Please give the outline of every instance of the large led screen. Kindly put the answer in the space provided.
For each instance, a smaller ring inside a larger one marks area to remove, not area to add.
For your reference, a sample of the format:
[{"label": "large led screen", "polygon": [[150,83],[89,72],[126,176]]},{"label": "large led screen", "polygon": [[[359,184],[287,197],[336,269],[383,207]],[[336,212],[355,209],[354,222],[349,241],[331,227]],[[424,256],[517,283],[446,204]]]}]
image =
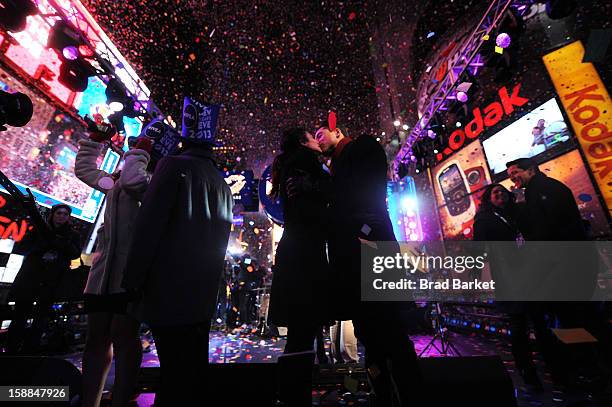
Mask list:
[{"label": "large led screen", "polygon": [[[93,223],[103,201],[103,194],[89,187],[75,177],[74,168],[79,139],[86,137],[84,126],[70,116],[59,110],[29,89],[5,71],[0,68],[0,89],[9,92],[21,92],[33,99],[34,113],[30,122],[22,128],[9,127],[7,131],[0,132],[0,168],[23,192],[27,186],[32,190],[39,204],[49,206],[59,203],[67,203],[72,209],[74,217]],[[119,155],[107,149],[105,154],[99,157],[98,166],[107,171],[114,171],[119,161]]]},{"label": "large led screen", "polygon": [[489,166],[493,174],[498,174],[506,171],[506,163],[519,158],[528,158],[537,156],[571,139],[571,134],[556,100],[553,98],[482,142]]}]

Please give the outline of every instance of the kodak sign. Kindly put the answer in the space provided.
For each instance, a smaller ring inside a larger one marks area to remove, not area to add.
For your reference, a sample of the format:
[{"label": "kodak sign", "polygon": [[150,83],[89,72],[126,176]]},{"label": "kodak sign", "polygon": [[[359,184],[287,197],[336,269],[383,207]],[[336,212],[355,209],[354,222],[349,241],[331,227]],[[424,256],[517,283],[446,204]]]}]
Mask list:
[{"label": "kodak sign", "polygon": [[543,60],[576,134],[601,193],[605,200],[609,212],[612,208],[612,132],[610,131],[612,123],[611,116],[612,103],[609,95],[597,72],[591,63],[583,63],[584,49],[581,41],[577,41],[544,56]]},{"label": "kodak sign", "polygon": [[519,107],[524,105],[530,100],[519,95],[521,84],[517,84],[510,92],[505,86],[498,90],[498,96],[499,100],[491,103],[482,109],[479,106],[472,110],[473,118],[463,127],[456,129],[450,134],[447,145],[442,152],[437,154],[436,159],[439,161],[448,156],[461,149],[467,142],[477,138],[483,133],[485,129],[496,125],[506,116],[510,116],[515,111],[515,107]]}]

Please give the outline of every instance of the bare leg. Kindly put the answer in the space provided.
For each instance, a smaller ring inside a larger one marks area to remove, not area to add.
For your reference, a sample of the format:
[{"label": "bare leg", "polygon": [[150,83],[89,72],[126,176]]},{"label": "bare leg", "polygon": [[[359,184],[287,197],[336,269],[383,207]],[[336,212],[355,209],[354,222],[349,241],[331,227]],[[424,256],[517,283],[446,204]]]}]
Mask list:
[{"label": "bare leg", "polygon": [[86,346],[83,355],[83,400],[82,407],[99,407],[106,378],[111,366],[113,355],[110,337],[112,314],[101,312],[88,314],[88,326]]},{"label": "bare leg", "polygon": [[112,407],[124,407],[133,397],[135,388],[142,359],[142,347],[139,335],[140,322],[126,315],[116,314],[113,317],[111,331],[111,338],[115,354],[115,380],[113,388]]}]

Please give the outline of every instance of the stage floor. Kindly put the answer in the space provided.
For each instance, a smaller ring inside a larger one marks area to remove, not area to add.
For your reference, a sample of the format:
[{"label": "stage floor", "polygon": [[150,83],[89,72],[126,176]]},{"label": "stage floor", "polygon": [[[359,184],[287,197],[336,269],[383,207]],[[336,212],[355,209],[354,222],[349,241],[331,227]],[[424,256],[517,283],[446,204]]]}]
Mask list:
[{"label": "stage floor", "polygon": [[[541,362],[538,362],[538,369],[544,385],[544,390],[537,392],[528,390],[524,385],[520,377],[516,371],[508,342],[503,338],[491,338],[469,334],[451,333],[451,341],[462,356],[482,356],[499,355],[503,361],[515,385],[515,390],[520,407],[564,407],[574,406],[577,402],[590,399],[591,395],[581,392],[568,392],[562,393],[554,390],[550,376],[545,373]],[[210,335],[209,356],[210,363],[275,363],[278,356],[282,354],[285,343],[285,339],[264,339],[253,334],[229,334],[213,330]],[[313,393],[313,404],[320,406],[338,406],[343,405],[366,406],[367,402],[364,398],[340,394],[326,398],[325,402],[318,402],[318,395]],[[159,366],[155,347],[152,342],[149,349],[143,356],[142,367],[154,367]],[[431,336],[423,335],[411,335],[418,355],[424,349],[431,340]],[[148,407],[153,404],[154,394],[143,394],[138,399],[139,407]],[[81,370],[81,353],[64,356]],[[435,348],[431,348],[422,357],[448,357],[440,354]],[[112,386],[114,372],[112,368],[107,383],[108,391]],[[584,406],[610,406],[591,402]],[[363,360],[363,349],[359,348],[360,359]],[[326,341],[326,349],[331,345]],[[146,338],[143,342],[147,344]]]}]

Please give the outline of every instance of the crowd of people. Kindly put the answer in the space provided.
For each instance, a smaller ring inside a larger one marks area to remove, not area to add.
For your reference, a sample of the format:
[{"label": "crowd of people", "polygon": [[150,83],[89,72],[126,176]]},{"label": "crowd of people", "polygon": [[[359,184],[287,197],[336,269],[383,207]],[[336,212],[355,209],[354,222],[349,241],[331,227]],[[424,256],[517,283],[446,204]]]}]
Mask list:
[{"label": "crowd of people", "polygon": [[[143,321],[152,329],[160,364],[162,386],[156,397],[156,406],[195,405],[200,397],[194,390],[207,381],[208,343],[211,320],[218,312],[218,287],[235,282],[240,320],[248,318],[250,293],[265,275],[244,257],[238,269],[223,277],[225,258],[232,220],[233,195],[213,160],[213,139],[182,138],[180,149],[162,157],[152,154],[157,139],[147,135],[148,126],[125,154],[122,169],[112,174],[98,169],[96,161],[107,141],[106,135],[92,132],[89,139],[81,140],[75,167],[76,176],[90,187],[106,193],[107,204],[84,294],[88,323],[87,341],[83,357],[83,407],[98,407],[113,357],[116,363],[112,407],[133,404],[135,387],[142,358],[139,327]],[[355,336],[365,348],[365,364],[377,406],[411,405],[421,397],[422,379],[407,317],[414,304],[410,302],[361,302],[361,244],[368,241],[396,242],[386,203],[388,160],[381,144],[368,135],[350,138],[330,118],[329,123],[312,133],[298,126],[282,132],[280,149],[273,163],[271,195],[279,198],[284,208],[284,232],[276,251],[268,318],[271,324],[288,328],[284,363],[278,363],[278,399],[290,406],[310,406],[311,388],[303,386],[303,375],[294,374],[293,356],[308,375],[315,360],[314,344],[320,341],[322,327],[333,326],[339,321],[352,321]],[[525,203],[515,203],[514,194],[498,183],[486,186],[474,224],[474,239],[482,241],[537,241],[585,241],[589,237],[571,192],[565,185],[541,173],[530,158],[507,163],[509,176],[518,188],[525,188]],[[69,225],[70,208],[64,204],[53,207],[45,228],[38,228],[12,291],[16,313],[9,330],[9,353],[26,353],[37,345],[54,290],[72,259],[78,258],[81,248]],[[529,348],[528,320],[533,322],[539,346],[556,382],[568,384],[568,372],[554,346],[546,316],[554,315],[564,327],[584,326],[577,311],[586,312],[587,304],[569,307],[561,303],[514,302],[499,304],[512,320],[512,349],[518,367],[526,383],[541,386]],[[492,272],[501,279],[508,270],[522,267],[511,254],[509,261],[492,264]],[[26,318],[37,302],[32,334],[23,342]]]}]

